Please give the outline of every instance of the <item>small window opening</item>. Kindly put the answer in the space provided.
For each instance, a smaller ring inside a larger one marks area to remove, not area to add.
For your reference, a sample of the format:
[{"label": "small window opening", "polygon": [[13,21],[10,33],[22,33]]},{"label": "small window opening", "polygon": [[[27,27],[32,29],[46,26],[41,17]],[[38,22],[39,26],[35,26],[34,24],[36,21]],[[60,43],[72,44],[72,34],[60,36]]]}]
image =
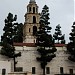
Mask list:
[{"label": "small window opening", "polygon": [[16,67],[16,72],[23,72],[23,67]]},{"label": "small window opening", "polygon": [[35,26],[33,26],[33,35],[35,35],[37,31],[37,27]]},{"label": "small window opening", "polygon": [[32,67],[32,74],[35,74],[35,67]]},{"label": "small window opening", "polygon": [[29,31],[30,33],[30,29],[29,27]]},{"label": "small window opening", "polygon": [[33,7],[33,13],[35,13],[35,7]]},{"label": "small window opening", "polygon": [[36,12],[38,12],[37,6],[36,8]]},{"label": "small window opening", "polygon": [[50,74],[50,68],[48,67],[46,67],[46,74]]},{"label": "small window opening", "polygon": [[71,69],[69,70],[71,75],[73,74],[73,69]]},{"label": "small window opening", "polygon": [[33,23],[36,23],[36,18],[37,17],[33,16]]},{"label": "small window opening", "polygon": [[6,73],[6,69],[2,69],[2,75],[5,75]]},{"label": "small window opening", "polygon": [[60,73],[63,74],[63,67],[60,67]]}]

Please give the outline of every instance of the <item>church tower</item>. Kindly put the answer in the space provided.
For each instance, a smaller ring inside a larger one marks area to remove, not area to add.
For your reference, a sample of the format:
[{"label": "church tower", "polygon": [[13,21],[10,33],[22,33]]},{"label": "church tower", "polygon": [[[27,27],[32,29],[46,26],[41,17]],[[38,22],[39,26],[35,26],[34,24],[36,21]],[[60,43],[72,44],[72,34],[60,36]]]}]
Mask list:
[{"label": "church tower", "polygon": [[39,28],[39,22],[40,14],[38,12],[38,7],[35,1],[36,0],[30,0],[29,4],[27,6],[27,13],[25,15],[25,22],[23,28],[23,43],[36,43],[36,35],[35,37],[36,32]]}]

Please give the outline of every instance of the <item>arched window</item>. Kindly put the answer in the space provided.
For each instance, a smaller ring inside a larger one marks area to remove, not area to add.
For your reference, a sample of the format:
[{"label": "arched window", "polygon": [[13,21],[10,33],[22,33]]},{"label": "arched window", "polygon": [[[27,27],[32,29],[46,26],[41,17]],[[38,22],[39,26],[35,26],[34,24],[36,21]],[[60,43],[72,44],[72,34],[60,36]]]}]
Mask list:
[{"label": "arched window", "polygon": [[2,75],[6,75],[6,69],[2,69]]},{"label": "arched window", "polygon": [[33,7],[33,13],[35,13],[35,7]]},{"label": "arched window", "polygon": [[29,7],[29,12],[31,12],[31,7]]},{"label": "arched window", "polygon": [[35,26],[33,26],[33,35],[35,35],[37,31],[37,27]]},{"label": "arched window", "polygon": [[37,17],[33,16],[33,23],[36,23],[36,18]]},{"label": "arched window", "polygon": [[38,12],[37,6],[36,8],[36,12]]}]

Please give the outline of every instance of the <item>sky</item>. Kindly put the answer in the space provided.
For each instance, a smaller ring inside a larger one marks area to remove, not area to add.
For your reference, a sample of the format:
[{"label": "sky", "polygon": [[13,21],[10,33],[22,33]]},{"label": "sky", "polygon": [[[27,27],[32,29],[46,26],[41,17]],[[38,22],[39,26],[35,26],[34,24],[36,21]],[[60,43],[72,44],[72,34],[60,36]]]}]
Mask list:
[{"label": "sky", "polygon": [[[74,21],[75,21],[75,14],[74,16],[75,10],[75,3],[74,5],[75,1],[75,0],[35,0],[37,4],[39,7],[39,14],[41,12],[44,5],[47,5],[49,8],[50,18],[49,22],[50,20],[50,25],[52,28],[51,32],[52,34],[56,31],[55,30],[56,27],[59,23],[61,27],[62,34],[65,34],[66,43],[70,42],[69,41],[69,34],[71,31],[72,27],[70,26],[72,26]],[[25,20],[24,16],[27,11],[27,6],[30,0],[0,0],[0,38],[3,33],[4,21],[7,16],[9,12],[13,14],[14,16],[16,13],[17,17],[17,22],[19,23],[23,23],[24,25]]]}]

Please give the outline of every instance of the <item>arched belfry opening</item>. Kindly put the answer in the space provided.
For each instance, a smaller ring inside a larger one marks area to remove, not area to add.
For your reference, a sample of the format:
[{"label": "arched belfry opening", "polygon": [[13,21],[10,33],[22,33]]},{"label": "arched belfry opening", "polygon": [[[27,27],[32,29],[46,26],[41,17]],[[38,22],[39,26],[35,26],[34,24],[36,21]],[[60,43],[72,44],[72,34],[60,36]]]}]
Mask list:
[{"label": "arched belfry opening", "polygon": [[35,35],[37,31],[37,27],[35,26],[33,26],[33,35]]},{"label": "arched belfry opening", "polygon": [[36,23],[36,18],[37,17],[33,16],[33,23]]},{"label": "arched belfry opening", "polygon": [[35,7],[33,7],[33,13],[35,13]]},{"label": "arched belfry opening", "polygon": [[31,7],[29,7],[29,12],[31,12]]}]

